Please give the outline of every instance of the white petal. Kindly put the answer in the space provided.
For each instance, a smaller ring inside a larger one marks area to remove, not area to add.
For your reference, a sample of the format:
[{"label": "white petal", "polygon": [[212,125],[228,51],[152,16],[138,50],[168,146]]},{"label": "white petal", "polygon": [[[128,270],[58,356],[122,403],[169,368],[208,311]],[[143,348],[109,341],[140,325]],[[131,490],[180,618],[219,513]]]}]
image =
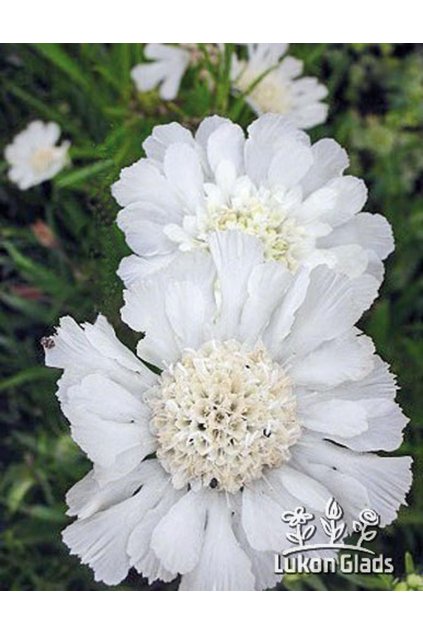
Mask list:
[{"label": "white petal", "polygon": [[140,64],[133,68],[131,72],[131,76],[136,84],[138,90],[142,92],[151,90],[161,84],[160,91],[160,95],[162,99],[169,100],[174,99],[177,95],[181,79],[187,68],[190,60],[188,52],[179,47],[162,44],[149,44],[144,48],[144,53],[147,58],[155,61],[149,64]]},{"label": "white petal", "polygon": [[353,478],[330,466],[316,463],[311,458],[304,461],[300,461],[298,466],[310,476],[325,486],[333,497],[339,502],[344,512],[344,516],[349,526],[352,527],[352,523],[363,509],[368,508],[370,504],[366,488]]},{"label": "white petal", "polygon": [[179,590],[253,590],[255,583],[254,575],[251,570],[251,563],[235,538],[231,524],[231,512],[223,495],[216,494],[209,497],[207,503],[208,508],[207,515],[207,522],[203,547],[201,553],[199,562],[193,571],[184,575]]},{"label": "white petal", "polygon": [[301,182],[305,196],[323,186],[334,178],[342,175],[343,171],[348,167],[349,161],[347,153],[337,142],[332,139],[322,139],[312,145],[311,149],[313,156],[313,164]]},{"label": "white petal", "polygon": [[284,354],[304,354],[313,350],[322,342],[334,339],[344,334],[356,323],[363,313],[371,304],[377,295],[379,284],[372,276],[364,275],[359,278],[351,280],[341,274],[337,274],[324,266],[319,266],[311,272],[310,282],[305,300],[297,312],[290,336],[284,343]]},{"label": "white petal", "polygon": [[334,386],[347,381],[356,381],[368,375],[374,366],[374,346],[369,337],[360,336],[354,331],[341,338],[321,344],[316,350],[301,358],[294,359],[290,370],[290,375],[296,385],[302,385],[312,388],[317,388],[325,386]]},{"label": "white petal", "polygon": [[192,571],[198,562],[203,544],[205,531],[206,508],[203,494],[190,491],[175,503],[162,519],[154,530],[152,536],[151,547],[166,569],[175,574],[179,573],[183,574]]},{"label": "white petal", "polygon": [[279,150],[275,154],[270,163],[268,175],[269,184],[274,187],[282,186],[280,187],[290,188],[299,183],[299,182],[307,172],[313,163],[313,156],[310,148],[303,143],[294,139],[288,138]]},{"label": "white petal", "polygon": [[282,343],[290,332],[297,311],[304,301],[310,280],[310,274],[308,270],[304,269],[300,269],[293,279],[287,289],[280,306],[276,308],[271,318],[269,325],[263,335],[263,340],[267,348],[272,352],[275,360],[283,356]]},{"label": "white petal", "polygon": [[161,580],[167,582],[171,580],[175,577],[175,573],[168,571],[160,560],[155,554],[151,547],[152,535],[154,530],[163,518],[178,501],[180,498],[180,492],[175,491],[172,486],[168,486],[161,494],[161,498],[157,500],[157,504],[147,511],[135,528],[132,532],[128,541],[127,552],[130,558],[130,562],[132,566],[152,583],[157,580]]},{"label": "white petal", "polygon": [[378,214],[359,213],[346,223],[339,226],[329,235],[319,241],[319,245],[327,248],[338,246],[345,244],[358,244],[364,249],[372,251],[381,259],[385,259],[394,249],[394,243],[392,229],[388,221],[382,216]]},{"label": "white petal", "polygon": [[239,336],[242,341],[247,341],[253,343],[261,336],[269,321],[274,310],[280,302],[282,296],[290,282],[292,282],[292,277],[289,271],[275,262],[266,262],[255,266],[248,281],[246,301],[242,310],[239,333]]},{"label": "white petal", "polygon": [[99,373],[126,387],[131,393],[142,394],[145,388],[153,383],[154,377],[150,371],[128,350],[118,341],[111,327],[103,317],[99,316],[94,325],[85,324],[81,327],[71,317],[65,317],[60,320],[60,325],[55,336],[48,338],[45,344],[46,365],[66,370],[58,383],[59,387],[58,396],[61,401],[66,400],[67,390],[73,385],[79,383],[82,378],[88,374]]},{"label": "white petal", "polygon": [[213,115],[203,119],[199,126],[195,135],[195,139],[198,144],[202,147],[205,154],[207,150],[208,140],[211,134],[221,126],[231,121],[225,118],[218,115]]},{"label": "white petal", "polygon": [[363,208],[367,198],[367,189],[365,184],[362,180],[352,176],[342,176],[334,179],[330,184],[330,188],[336,193],[337,198],[333,210],[323,214],[320,218],[321,222],[326,222],[332,226],[341,225],[349,220]]},{"label": "white petal", "polygon": [[210,250],[215,264],[220,285],[221,301],[220,313],[217,327],[222,338],[236,337],[239,332],[239,326],[242,309],[246,300],[249,278],[255,266],[263,261],[263,248],[261,242],[257,239],[244,233],[233,231],[211,233],[209,240]]},{"label": "white petal", "polygon": [[144,142],[142,146],[148,158],[153,159],[162,163],[164,159],[167,148],[174,143],[181,143],[193,145],[194,141],[190,131],[178,123],[173,122],[168,124],[160,125],[155,126],[151,134]]},{"label": "white petal", "polygon": [[284,465],[280,468],[274,470],[274,475],[279,478],[283,485],[292,496],[303,502],[304,506],[313,510],[324,511],[326,504],[331,497],[328,489],[315,480],[304,473],[287,465]]},{"label": "white petal", "polygon": [[[153,452],[156,446],[156,440],[150,433],[147,422],[139,419],[146,416],[145,405],[139,408],[131,407],[130,393],[111,381],[99,375],[89,375],[82,380],[81,384],[68,389],[66,402],[62,403],[62,410],[71,423],[72,437],[87,454],[93,462],[103,466],[112,465],[121,454],[131,459],[126,462],[126,473],[131,470],[147,455]],[[129,398],[127,404],[123,399],[125,395]],[[133,416],[134,420],[129,419]]]},{"label": "white petal", "polygon": [[96,320],[95,324],[84,323],[83,327],[87,339],[98,352],[110,359],[115,361],[124,367],[136,373],[142,378],[147,386],[151,385],[154,381],[154,376],[140,361],[130,350],[119,341],[112,327],[104,316],[99,315]]},{"label": "white petal", "polygon": [[309,140],[306,134],[296,128],[288,118],[276,114],[268,113],[260,117],[249,126],[248,131],[248,138],[245,145],[245,157],[246,173],[254,183],[259,184],[266,180],[271,162],[278,150],[282,148],[289,139],[297,140],[309,146]]},{"label": "white petal", "polygon": [[135,491],[150,478],[154,476],[155,472],[160,469],[157,460],[149,460],[140,464],[132,471],[123,477],[117,480],[111,481],[105,484],[99,482],[93,469],[81,480],[74,485],[66,494],[66,502],[69,507],[67,514],[71,516],[77,515],[79,519],[85,519],[91,516],[98,511],[104,510],[132,496]]},{"label": "white petal", "polygon": [[300,105],[297,107],[289,114],[296,125],[304,129],[308,129],[325,122],[328,114],[328,104],[317,102],[319,103],[312,103],[304,105]]},{"label": "white petal", "polygon": [[242,525],[248,540],[252,548],[259,551],[271,551],[280,552],[285,545],[282,518],[283,509],[271,499],[260,491],[250,490],[250,488],[245,488],[242,494]]},{"label": "white petal", "polygon": [[126,287],[130,287],[137,282],[150,275],[165,268],[170,264],[177,253],[173,253],[161,256],[155,256],[151,258],[142,258],[136,255],[127,256],[121,260],[117,273],[124,283]]},{"label": "white petal", "polygon": [[316,102],[326,97],[328,93],[328,89],[324,85],[319,83],[315,77],[302,77],[292,84],[292,94],[297,108],[309,105],[316,105]]},{"label": "white petal", "polygon": [[132,285],[124,294],[125,304],[121,312],[123,320],[137,332],[146,332],[146,337],[138,343],[138,356],[162,368],[164,363],[171,363],[179,358],[181,350],[188,345],[203,343],[203,334],[215,313],[214,290],[214,272],[210,255],[201,251],[194,251],[193,253],[181,255],[174,259],[170,267]]},{"label": "white petal", "polygon": [[391,523],[397,515],[399,507],[405,503],[405,497],[412,482],[411,463],[411,457],[381,457],[371,454],[356,454],[349,450],[338,447],[326,441],[315,441],[307,448],[296,446],[296,455],[301,454],[304,461],[310,461],[332,467],[354,479],[367,490],[370,507],[381,516],[381,526]]},{"label": "white petal", "polygon": [[177,343],[180,349],[191,348],[196,349],[200,347],[204,341],[205,332],[211,323],[215,307],[214,302],[210,301],[209,294],[204,294],[202,289],[190,281],[174,282],[168,286],[165,302],[165,310],[170,324],[173,329]]},{"label": "white petal", "polygon": [[234,166],[236,174],[241,174],[243,169],[243,154],[245,139],[244,134],[241,127],[228,121],[218,126],[216,130],[209,135],[207,146],[207,156],[210,167],[215,173],[221,161],[228,161]]},{"label": "white petal", "polygon": [[258,43],[256,44],[248,44],[248,56],[252,63],[258,66],[270,67],[276,64],[280,58],[288,50],[288,44],[284,43]]},{"label": "white petal", "polygon": [[142,159],[130,166],[121,170],[119,180],[112,185],[112,193],[117,202],[122,206],[126,206],[134,203],[145,202],[152,206],[157,210],[161,210],[169,222],[179,221],[182,215],[179,202],[175,191],[160,171],[157,165],[153,162],[147,159]]},{"label": "white petal", "polygon": [[129,247],[138,255],[145,257],[169,255],[175,250],[175,243],[168,238],[164,231],[164,224],[135,218],[133,214],[128,212],[128,207],[119,213],[117,221],[119,227],[125,234],[126,241]]},{"label": "white petal", "polygon": [[175,340],[174,332],[165,311],[165,300],[167,289],[166,279],[161,273],[144,279],[136,283],[123,292],[125,302],[121,312],[122,320],[135,331],[147,333],[147,339],[140,340],[137,351],[140,357],[158,367],[163,367],[164,361],[172,362],[178,358],[180,350]]},{"label": "white petal", "polygon": [[[155,479],[144,486],[138,494],[107,509],[98,512],[88,519],[78,520],[64,530],[62,534],[64,541],[72,553],[78,555],[83,563],[88,564],[95,572],[95,581],[102,581],[109,585],[116,585],[126,577],[130,564],[126,550],[129,536],[146,511],[156,503],[161,491]],[[159,479],[164,477],[159,475]]]},{"label": "white petal", "polygon": [[402,432],[408,421],[407,417],[403,413],[398,405],[393,401],[385,399],[370,399],[367,401],[359,401],[360,405],[366,409],[368,425],[368,429],[359,435],[349,438],[340,439],[336,434],[331,434],[330,438],[356,451],[376,451],[380,450],[389,451],[393,451],[401,445],[403,438]]},{"label": "white petal", "polygon": [[361,275],[367,270],[369,259],[365,250],[357,244],[350,244],[335,247],[328,249],[327,252],[329,256],[334,258],[333,268],[338,272],[346,275],[351,278],[359,277]]},{"label": "white petal", "polygon": [[199,157],[195,150],[186,144],[180,143],[175,143],[168,148],[165,155],[164,164],[164,170],[167,178],[172,187],[177,191],[185,212],[190,212],[194,214],[204,207],[204,199],[203,176]]},{"label": "white petal", "polygon": [[152,63],[150,64],[139,64],[132,68],[130,75],[135,84],[138,91],[141,92],[146,92],[154,89],[159,86],[160,83],[163,79],[167,71],[166,66],[160,63]]},{"label": "white petal", "polygon": [[385,363],[375,354],[373,358],[374,363],[374,367],[372,371],[360,379],[353,382],[349,381],[341,384],[331,390],[331,395],[335,398],[354,400],[377,399],[394,399],[397,391],[396,381],[395,376],[389,372],[389,366]]},{"label": "white petal", "polygon": [[303,69],[303,61],[291,56],[286,56],[281,62],[278,68],[278,74],[282,76],[287,80],[291,80],[301,74]]},{"label": "white petal", "polygon": [[330,399],[330,391],[326,399],[309,405],[301,406],[300,404],[299,414],[303,426],[310,430],[319,432],[325,434],[335,435],[341,438],[355,436],[368,430],[367,420],[367,413],[365,408],[358,402],[347,401],[336,399]]}]

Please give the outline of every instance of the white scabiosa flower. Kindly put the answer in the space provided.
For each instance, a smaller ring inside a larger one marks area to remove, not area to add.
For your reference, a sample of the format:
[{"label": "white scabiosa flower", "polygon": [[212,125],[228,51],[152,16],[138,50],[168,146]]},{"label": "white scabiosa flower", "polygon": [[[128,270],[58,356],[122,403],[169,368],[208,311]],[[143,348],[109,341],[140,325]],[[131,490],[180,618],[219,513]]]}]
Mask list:
[{"label": "white scabiosa flower", "polygon": [[310,128],[324,122],[327,117],[328,105],[320,102],[328,93],[325,86],[319,83],[315,77],[300,77],[303,70],[303,61],[290,56],[284,56],[288,48],[288,44],[248,44],[247,49],[247,59],[240,59],[237,55],[233,56],[231,71],[232,84],[235,89],[246,95],[246,100],[255,113],[259,115],[270,112],[288,115],[301,128]]},{"label": "white scabiosa flower", "polygon": [[172,261],[179,251],[207,250],[209,233],[218,230],[236,229],[261,238],[266,259],[278,262],[295,272],[300,265],[314,266],[321,262],[354,278],[366,271],[381,280],[383,275],[382,261],[393,249],[392,231],[388,222],[380,215],[360,212],[368,196],[363,180],[343,174],[348,165],[347,153],[332,139],[324,139],[312,145],[308,136],[282,115],[266,114],[255,121],[248,129],[247,139],[239,126],[224,118],[214,116],[204,119],[195,135],[177,123],[157,126],[143,145],[147,157],[122,170],[119,181],[113,185],[112,192],[118,203],[125,208],[118,214],[118,225],[125,232],[127,243],[136,254],[123,260],[118,272],[127,285]]},{"label": "white scabiosa flower", "polygon": [[16,184],[21,190],[25,190],[52,178],[61,171],[68,161],[68,150],[71,144],[65,140],[61,145],[57,145],[61,133],[60,128],[55,122],[44,123],[40,121],[33,121],[27,127],[14,138],[12,143],[5,148],[5,158],[11,167],[8,174],[10,180]]},{"label": "white scabiosa flower", "polygon": [[144,92],[152,90],[159,87],[159,93],[162,99],[167,100],[173,100],[177,95],[182,78],[186,71],[190,63],[190,54],[188,50],[175,45],[157,44],[147,44],[144,50],[144,55],[150,62],[136,65],[131,72],[131,76],[134,81],[137,88],[140,92]]},{"label": "white scabiosa flower", "polygon": [[[342,505],[350,531],[354,517],[364,508],[372,508],[380,515],[382,526],[393,522],[411,484],[410,458],[376,455],[399,447],[406,419],[395,402],[396,382],[368,339],[353,326],[377,295],[378,282],[369,274],[353,280],[322,265],[310,270],[303,268],[293,275],[273,261],[264,261],[263,244],[256,238],[232,230],[209,236],[209,250],[180,255],[170,268],[140,281],[126,291],[122,317],[135,331],[147,333],[139,343],[136,357],[120,343],[104,317],[80,327],[69,317],[62,319],[56,335],[44,341],[47,365],[65,369],[57,390],[63,411],[71,423],[72,436],[93,462],[93,470],[68,492],[69,514],[78,517],[62,534],[71,552],[94,569],[96,580],[115,585],[124,579],[132,566],[151,582],[182,576],[180,590],[258,590],[276,585],[273,554],[288,546],[281,515],[303,505],[319,517],[332,496]],[[160,375],[150,371],[140,358],[162,370]]]}]

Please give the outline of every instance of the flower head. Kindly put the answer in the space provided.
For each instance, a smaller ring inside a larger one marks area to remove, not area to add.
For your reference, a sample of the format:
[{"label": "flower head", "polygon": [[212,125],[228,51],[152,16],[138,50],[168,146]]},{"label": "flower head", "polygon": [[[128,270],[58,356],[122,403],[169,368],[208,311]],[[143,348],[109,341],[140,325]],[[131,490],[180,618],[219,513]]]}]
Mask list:
[{"label": "flower head", "polygon": [[285,56],[288,44],[248,44],[247,49],[247,60],[241,59],[234,55],[231,70],[231,77],[234,88],[246,95],[246,100],[254,111],[259,115],[270,112],[288,115],[301,128],[309,128],[324,122],[327,116],[328,106],[320,101],[329,93],[325,86],[319,83],[317,79],[312,77],[299,77],[303,69],[302,61],[290,56]]},{"label": "flower head", "polygon": [[381,280],[383,275],[382,261],[394,249],[390,224],[380,215],[361,212],[367,193],[363,181],[343,173],[348,164],[346,152],[332,139],[324,139],[311,146],[310,138],[282,115],[266,114],[249,126],[247,140],[239,126],[226,119],[216,116],[205,118],[194,136],[188,130],[176,123],[155,127],[152,134],[143,144],[147,157],[121,171],[120,179],[112,187],[113,196],[124,209],[119,213],[118,223],[135,255],[123,260],[119,273],[128,286],[139,278],[170,263],[180,251],[207,250],[210,232],[235,229],[260,238],[266,259],[280,263],[294,273],[301,266],[313,266],[323,263],[352,277],[357,277],[366,271]]},{"label": "flower head", "polygon": [[[348,527],[361,508],[375,508],[384,525],[393,521],[411,483],[410,458],[378,457],[376,450],[391,451],[400,445],[405,418],[394,401],[396,386],[386,366],[374,353],[373,343],[353,326],[377,294],[378,282],[369,274],[353,280],[322,265],[312,270],[300,269],[294,276],[275,262],[265,260],[261,240],[239,232],[229,231],[210,235],[207,249],[179,256],[168,269],[141,280],[125,292],[124,321],[136,331],[146,333],[139,343],[136,356],[120,343],[104,317],[80,327],[69,317],[63,319],[56,335],[44,341],[47,365],[65,369],[57,390],[61,406],[71,424],[72,436],[93,462],[93,470],[68,492],[69,513],[79,518],[62,533],[68,548],[94,569],[96,579],[113,585],[124,579],[131,565],[151,581],[182,575],[181,589],[258,589],[274,586],[273,555],[289,545],[281,521],[283,513],[305,505],[317,518],[324,514],[327,500],[334,496],[343,507]],[[154,374],[140,359],[162,370]]]},{"label": "flower head", "polygon": [[25,190],[52,178],[68,163],[68,150],[71,144],[65,140],[60,146],[56,145],[60,136],[60,128],[55,122],[44,123],[40,121],[33,121],[21,132],[16,136],[11,144],[5,148],[5,157],[11,168],[8,174],[10,180],[18,185],[19,189]]}]

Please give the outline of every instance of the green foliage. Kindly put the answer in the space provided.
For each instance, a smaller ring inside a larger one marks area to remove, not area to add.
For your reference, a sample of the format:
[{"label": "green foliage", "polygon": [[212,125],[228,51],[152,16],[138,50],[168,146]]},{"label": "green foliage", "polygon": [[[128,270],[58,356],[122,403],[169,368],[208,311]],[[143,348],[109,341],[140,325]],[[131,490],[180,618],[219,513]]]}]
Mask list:
[{"label": "green foliage", "polygon": [[[6,162],[0,162],[0,266],[2,271],[0,293],[0,434],[0,588],[22,590],[94,590],[107,588],[94,583],[92,573],[66,552],[59,535],[66,523],[64,494],[88,469],[88,463],[69,437],[67,426],[54,397],[57,372],[45,369],[39,340],[50,333],[61,315],[70,314],[79,320],[91,320],[99,310],[108,316],[125,342],[133,345],[135,337],[118,319],[122,287],[115,273],[119,260],[129,252],[114,222],[117,208],[110,195],[110,186],[121,168],[141,156],[141,144],[156,123],[177,120],[193,128],[201,118],[213,112],[234,116],[244,126],[254,119],[242,98],[231,95],[228,75],[231,46],[227,46],[216,68],[206,54],[199,67],[188,72],[177,100],[163,104],[156,93],[136,94],[129,72],[143,57],[141,45],[73,45],[36,44],[0,46],[1,85],[0,134],[2,148],[33,119],[54,120],[62,127],[63,138],[71,140],[71,164],[52,181],[22,193],[8,181]],[[347,45],[293,45],[290,53],[304,60],[306,72],[316,76],[329,87],[329,122],[312,131],[312,137],[333,136],[349,150],[352,173],[365,179],[370,191],[367,210],[383,213],[393,225],[397,250],[389,260],[381,295],[362,325],[375,340],[379,353],[391,363],[402,388],[398,399],[411,421],[401,452],[414,456],[414,483],[408,506],[379,539],[374,549],[394,558],[395,576],[310,575],[289,578],[280,589],[295,590],[422,590],[423,498],[423,407],[421,386],[423,375],[421,243],[423,235],[423,155],[421,147],[423,128],[423,55],[418,45]],[[132,573],[118,589],[146,589],[146,582]],[[34,225],[41,220],[51,232],[51,242],[41,241]],[[172,589],[176,586],[155,584],[154,589]],[[212,74],[216,90],[206,76]]]}]

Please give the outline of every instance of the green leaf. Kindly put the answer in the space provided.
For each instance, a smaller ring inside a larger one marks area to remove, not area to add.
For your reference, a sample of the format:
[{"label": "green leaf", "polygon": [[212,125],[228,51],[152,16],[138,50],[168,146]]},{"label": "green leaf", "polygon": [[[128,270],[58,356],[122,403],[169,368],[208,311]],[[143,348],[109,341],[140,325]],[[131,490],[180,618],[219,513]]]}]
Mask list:
[{"label": "green leaf", "polygon": [[80,67],[64,50],[61,45],[50,43],[38,43],[32,45],[35,49],[76,83],[85,89],[89,89],[89,82],[82,72]]},{"label": "green leaf", "polygon": [[29,476],[15,482],[11,488],[7,497],[7,502],[9,510],[13,513],[17,511],[19,507],[27,492],[31,489],[34,484],[34,479]]},{"label": "green leaf", "polygon": [[54,184],[59,188],[73,188],[78,189],[83,184],[91,178],[111,168],[114,164],[113,160],[108,159],[102,160],[81,168],[70,171],[57,177]]},{"label": "green leaf", "polygon": [[0,392],[13,388],[19,387],[29,382],[44,380],[52,378],[52,372],[50,368],[39,366],[28,368],[21,371],[12,376],[6,378],[0,381]]}]

